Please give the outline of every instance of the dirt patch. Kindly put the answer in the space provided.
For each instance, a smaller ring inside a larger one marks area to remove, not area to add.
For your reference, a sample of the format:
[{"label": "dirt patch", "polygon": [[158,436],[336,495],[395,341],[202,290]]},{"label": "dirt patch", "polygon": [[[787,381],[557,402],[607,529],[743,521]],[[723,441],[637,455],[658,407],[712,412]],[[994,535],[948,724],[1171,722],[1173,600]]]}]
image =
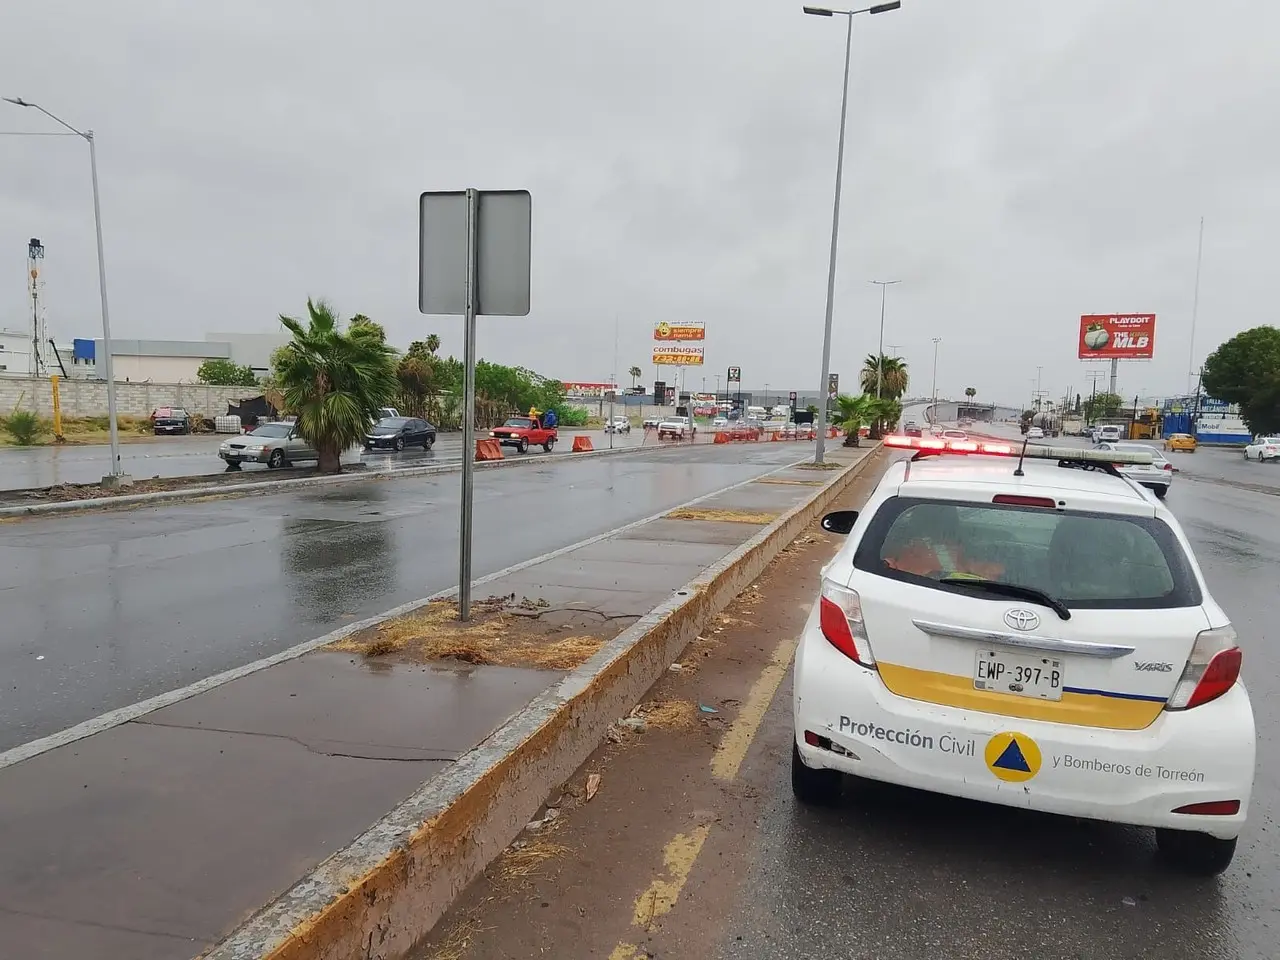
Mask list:
[{"label": "dirt patch", "polygon": [[470,622],[460,622],[454,601],[435,601],[411,614],[388,621],[330,645],[327,649],[358,654],[368,658],[389,657],[420,663],[445,659],[483,665],[517,666],[560,671],[572,670],[593,656],[605,642],[620,633],[632,618],[604,620],[588,611],[567,611],[551,608],[545,601],[509,595],[472,602]]},{"label": "dirt patch", "polygon": [[763,477],[754,482],[765,484],[791,485],[812,486],[822,486],[825,481],[815,480],[806,480],[771,477]]},{"label": "dirt patch", "polygon": [[710,522],[733,522],[764,525],[770,523],[777,518],[778,514],[774,513],[753,511],[687,508],[682,508],[673,511],[665,516],[669,519],[709,521]]},{"label": "dirt patch", "polygon": [[804,470],[825,471],[839,470],[844,468],[847,464],[836,462],[827,461],[822,463],[807,463],[796,465],[794,469]]}]

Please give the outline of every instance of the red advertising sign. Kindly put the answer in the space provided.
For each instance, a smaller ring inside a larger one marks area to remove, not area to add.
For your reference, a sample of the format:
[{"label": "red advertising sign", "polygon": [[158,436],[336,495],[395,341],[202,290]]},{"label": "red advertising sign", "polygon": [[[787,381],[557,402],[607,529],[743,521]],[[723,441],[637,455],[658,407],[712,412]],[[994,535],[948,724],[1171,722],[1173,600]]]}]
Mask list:
[{"label": "red advertising sign", "polygon": [[1156,315],[1151,314],[1083,315],[1080,319],[1078,350],[1079,359],[1085,360],[1106,359],[1149,359],[1153,357]]}]

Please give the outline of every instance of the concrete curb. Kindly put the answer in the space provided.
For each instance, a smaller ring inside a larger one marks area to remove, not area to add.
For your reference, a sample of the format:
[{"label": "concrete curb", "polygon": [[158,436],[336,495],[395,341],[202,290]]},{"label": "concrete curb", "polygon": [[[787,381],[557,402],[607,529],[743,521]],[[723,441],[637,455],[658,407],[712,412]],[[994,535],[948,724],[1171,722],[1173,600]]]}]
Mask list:
[{"label": "concrete curb", "polygon": [[879,448],[877,443],[859,460],[676,593],[605,646],[593,658],[532,701],[443,774],[431,780],[344,849],[336,853],[202,957],[211,960],[389,960],[403,956],[430,931],[458,894],[513,841],[553,789],[564,782],[600,743],[610,723],[637,703],[710,619],[721,611],[872,462]]},{"label": "concrete curb", "polygon": [[[338,485],[351,482],[408,478],[453,472],[461,469],[461,460],[444,463],[390,470],[366,470],[329,476],[306,477],[223,485],[211,485],[175,490],[123,495],[111,497],[0,507],[0,517],[28,517],[92,511],[224,496],[239,497],[290,491],[309,487]],[[674,448],[637,446],[557,455],[553,457],[531,456],[476,463],[476,470],[584,459]]]}]

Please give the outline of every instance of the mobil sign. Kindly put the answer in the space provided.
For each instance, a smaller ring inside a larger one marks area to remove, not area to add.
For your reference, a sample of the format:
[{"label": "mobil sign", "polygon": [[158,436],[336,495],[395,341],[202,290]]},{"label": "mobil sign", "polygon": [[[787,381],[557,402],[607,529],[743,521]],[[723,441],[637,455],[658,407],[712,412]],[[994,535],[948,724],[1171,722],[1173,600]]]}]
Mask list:
[{"label": "mobil sign", "polygon": [[1085,315],[1080,318],[1078,349],[1078,357],[1085,360],[1098,359],[1149,359],[1153,357],[1156,315],[1152,314],[1112,314],[1108,315]]}]

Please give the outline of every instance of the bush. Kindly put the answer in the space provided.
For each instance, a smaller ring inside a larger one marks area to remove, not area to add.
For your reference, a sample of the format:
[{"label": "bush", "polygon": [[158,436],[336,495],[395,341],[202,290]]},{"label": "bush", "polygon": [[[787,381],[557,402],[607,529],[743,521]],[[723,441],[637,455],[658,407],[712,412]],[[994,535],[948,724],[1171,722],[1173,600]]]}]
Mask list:
[{"label": "bush", "polygon": [[5,428],[19,445],[32,445],[43,431],[44,425],[36,414],[30,411],[14,411],[5,422]]},{"label": "bush", "polygon": [[550,408],[556,412],[559,426],[572,427],[583,427],[588,425],[589,411],[585,408],[580,406],[557,403]]}]

